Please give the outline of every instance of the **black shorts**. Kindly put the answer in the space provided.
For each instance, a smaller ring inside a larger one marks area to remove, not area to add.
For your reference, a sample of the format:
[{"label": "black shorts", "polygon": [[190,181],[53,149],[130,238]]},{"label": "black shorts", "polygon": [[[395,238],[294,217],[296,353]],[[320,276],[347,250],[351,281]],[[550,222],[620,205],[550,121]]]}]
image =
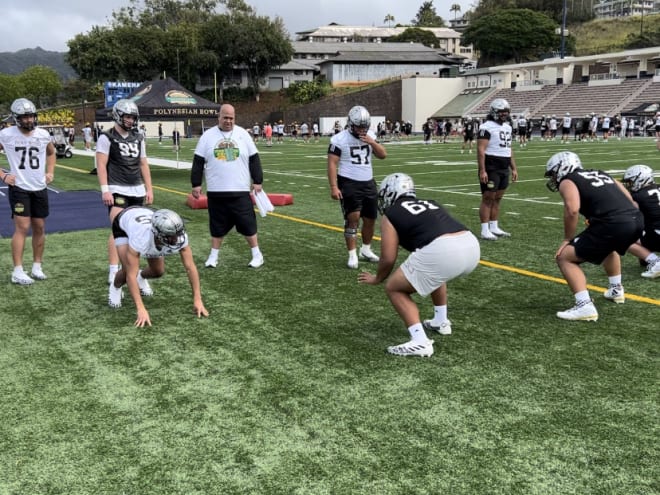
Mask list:
[{"label": "black shorts", "polygon": [[569,135],[570,133],[570,128],[564,127],[562,127],[562,135]]},{"label": "black shorts", "polygon": [[145,197],[140,197],[128,196],[117,193],[113,193],[113,204],[108,207],[108,211],[115,207],[124,209],[133,206],[145,206]]},{"label": "black shorts", "polygon": [[36,191],[28,191],[15,186],[8,186],[8,196],[12,217],[17,216],[35,218],[46,218],[49,214],[49,206],[47,189]]},{"label": "black shorts", "polygon": [[615,251],[621,255],[625,254],[628,248],[641,237],[643,229],[643,217],[640,213],[630,216],[628,221],[622,222],[591,222],[587,229],[577,235],[570,243],[575,248],[576,256],[581,260],[598,265],[611,253]]},{"label": "black shorts", "polygon": [[377,219],[377,197],[378,193],[375,180],[361,181],[356,181],[342,176],[338,176],[338,187],[342,194],[341,206],[345,220],[349,213],[359,211],[362,218]]},{"label": "black shorts", "polygon": [[486,192],[491,192],[508,189],[507,188],[509,184],[510,168],[504,169],[486,170],[488,177],[488,182],[484,184],[485,183],[480,182],[480,186],[482,194]]},{"label": "black shorts", "polygon": [[249,237],[257,234],[257,222],[253,204],[249,193],[233,196],[229,196],[219,193],[207,192],[210,233],[212,237],[225,237],[234,226],[239,234]]},{"label": "black shorts", "polygon": [[463,137],[464,138],[464,142],[473,141],[474,139],[474,133],[465,133]]},{"label": "black shorts", "polygon": [[642,246],[643,246],[649,250],[655,252],[660,251],[660,235],[653,229],[645,229],[645,230],[640,240]]}]

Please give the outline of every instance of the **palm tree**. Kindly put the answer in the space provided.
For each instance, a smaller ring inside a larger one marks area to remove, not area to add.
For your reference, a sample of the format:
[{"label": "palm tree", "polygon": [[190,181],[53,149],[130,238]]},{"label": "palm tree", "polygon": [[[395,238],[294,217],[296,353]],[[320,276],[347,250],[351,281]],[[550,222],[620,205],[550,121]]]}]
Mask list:
[{"label": "palm tree", "polygon": [[[388,25],[388,27],[391,27],[391,22],[394,22],[395,20],[394,16],[391,14],[387,14],[384,19],[384,23],[385,21]],[[460,11],[460,6],[459,9]]]},{"label": "palm tree", "polygon": [[461,11],[461,7],[460,5],[455,3],[456,4],[452,4],[450,8],[450,12],[454,12],[454,20],[456,20],[457,15],[458,14],[456,13]]}]

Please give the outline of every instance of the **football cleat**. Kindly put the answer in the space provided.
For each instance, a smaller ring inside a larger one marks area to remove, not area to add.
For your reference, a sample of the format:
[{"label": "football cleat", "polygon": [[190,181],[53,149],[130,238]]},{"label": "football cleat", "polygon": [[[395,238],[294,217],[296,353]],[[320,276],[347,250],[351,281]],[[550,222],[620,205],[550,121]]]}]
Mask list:
[{"label": "football cleat", "polygon": [[499,229],[490,229],[490,232],[496,236],[499,237],[511,237],[511,234],[498,228]]},{"label": "football cleat", "polygon": [[482,238],[480,239],[491,241],[495,241],[499,238],[491,232],[489,231],[486,232],[482,232],[480,237]]},{"label": "football cleat", "polygon": [[413,356],[428,357],[432,356],[434,352],[433,345],[433,340],[429,340],[425,343],[417,342],[412,340],[403,344],[388,347],[387,351],[391,354],[401,356]]},{"label": "football cleat", "polygon": [[41,268],[39,268],[33,267],[31,271],[31,277],[36,280],[45,280],[48,278],[47,277]]},{"label": "football cleat", "polygon": [[625,296],[623,286],[619,284],[617,285],[611,285],[604,294],[605,298],[618,304],[623,304],[625,301]]},{"label": "football cleat", "polygon": [[140,292],[142,296],[147,296],[145,297],[153,296],[153,290],[150,286],[148,280],[142,277],[141,273],[138,273],[137,280]]},{"label": "football cleat", "polygon": [[23,270],[19,272],[13,272],[11,278],[11,282],[18,285],[30,285],[34,283],[34,279],[27,275]]},{"label": "football cleat", "polygon": [[556,312],[558,318],[571,321],[598,321],[598,313],[592,301],[582,303],[578,303],[573,307],[565,311]]},{"label": "football cleat", "polygon": [[115,277],[118,272],[119,271],[110,270],[108,274],[108,284],[110,285],[114,283]]},{"label": "football cleat", "polygon": [[642,277],[647,278],[653,279],[654,278],[660,277],[660,260],[659,260],[654,263],[649,265],[648,264],[647,270],[641,274]]},{"label": "football cleat", "polygon": [[358,260],[357,256],[349,256],[349,258],[347,264],[348,268],[353,269],[357,269],[358,267]]},{"label": "football cleat", "polygon": [[216,268],[218,263],[218,258],[214,256],[210,255],[209,256],[205,262],[205,267]]},{"label": "football cleat", "polygon": [[110,284],[109,288],[108,303],[111,308],[119,308],[122,306],[123,290],[122,288],[116,288],[114,284]]},{"label": "football cleat", "polygon": [[450,320],[446,320],[439,324],[435,324],[433,320],[424,320],[423,325],[424,329],[428,331],[433,331],[438,333],[442,335],[450,335],[452,332],[451,324]]},{"label": "football cleat", "polygon": [[253,257],[251,261],[249,262],[248,267],[254,268],[258,268],[262,266],[264,264],[264,260],[263,255],[259,254],[259,255]]},{"label": "football cleat", "polygon": [[370,247],[368,247],[362,246],[360,250],[360,256],[365,259],[371,262],[377,262],[379,261],[379,257],[374,253]]}]

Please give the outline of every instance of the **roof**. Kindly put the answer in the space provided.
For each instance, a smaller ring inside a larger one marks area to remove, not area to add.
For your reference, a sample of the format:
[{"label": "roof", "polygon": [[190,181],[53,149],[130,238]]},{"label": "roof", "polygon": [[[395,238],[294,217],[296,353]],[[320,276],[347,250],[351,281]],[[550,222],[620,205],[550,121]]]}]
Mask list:
[{"label": "roof", "polygon": [[423,52],[341,52],[336,56],[332,58],[318,62],[318,65],[329,63],[347,63],[354,62],[384,64],[391,63],[437,63],[454,65],[458,63],[433,51],[426,51]]},{"label": "roof", "polygon": [[427,47],[421,43],[389,42],[376,43],[374,42],[324,42],[296,41],[291,44],[296,54],[304,54],[308,53],[317,54],[335,54],[339,52],[358,51],[362,52],[367,51],[386,52],[391,51],[395,52],[414,51],[428,51],[438,53],[446,53],[446,51]]},{"label": "roof", "polygon": [[[355,26],[342,25],[333,23],[326,26],[319,27],[311,30],[298,32],[296,34],[302,37],[350,37],[354,36],[387,38],[398,35],[407,29],[417,27],[415,26],[391,27]],[[421,27],[420,29],[431,31],[437,38],[448,39],[460,38],[461,34],[453,29],[444,27],[430,28],[432,27]]]}]

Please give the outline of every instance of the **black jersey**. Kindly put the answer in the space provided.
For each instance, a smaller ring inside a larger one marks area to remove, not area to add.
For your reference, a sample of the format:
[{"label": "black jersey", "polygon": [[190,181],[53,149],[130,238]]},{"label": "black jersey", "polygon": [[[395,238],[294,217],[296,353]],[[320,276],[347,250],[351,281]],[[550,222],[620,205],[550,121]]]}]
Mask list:
[{"label": "black jersey", "polygon": [[610,223],[625,222],[637,216],[639,212],[625,194],[619,188],[612,177],[603,171],[578,169],[564,177],[574,182],[578,189],[580,197],[580,213],[592,223],[597,222]]},{"label": "black jersey", "polygon": [[142,135],[136,131],[131,132],[125,137],[123,137],[113,128],[103,134],[110,140],[107,168],[108,174],[108,184],[126,186],[134,186],[142,184],[143,180],[140,167],[142,155]]},{"label": "black jersey", "polygon": [[475,129],[475,127],[474,122],[470,121],[464,124],[464,128],[465,134],[469,137],[474,137]]},{"label": "black jersey", "polygon": [[637,203],[644,217],[645,230],[648,232],[655,230],[660,229],[660,185],[653,184],[645,187],[636,192],[632,192],[632,197]]},{"label": "black jersey", "polygon": [[397,232],[399,239],[399,244],[408,251],[412,252],[425,246],[441,235],[468,230],[465,226],[450,216],[444,208],[432,200],[424,200],[411,197],[402,197],[386,210],[385,214]]}]

